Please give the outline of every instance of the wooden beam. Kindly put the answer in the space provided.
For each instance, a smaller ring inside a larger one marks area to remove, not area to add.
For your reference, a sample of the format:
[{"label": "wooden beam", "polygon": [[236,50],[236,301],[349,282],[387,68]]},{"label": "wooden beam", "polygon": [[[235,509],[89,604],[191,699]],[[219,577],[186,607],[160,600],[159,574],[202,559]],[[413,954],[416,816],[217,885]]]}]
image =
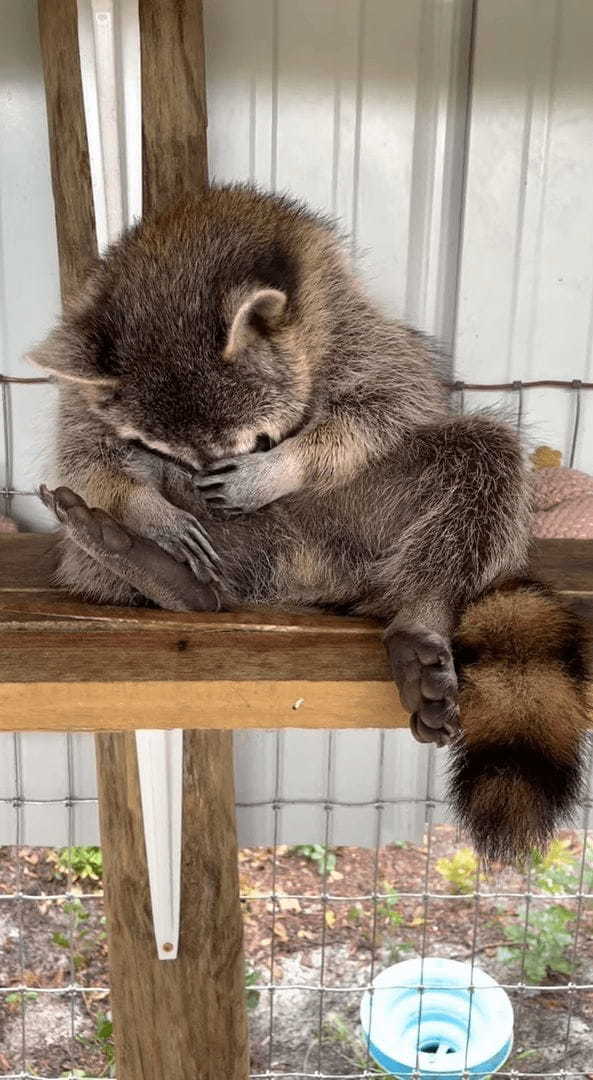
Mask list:
[{"label": "wooden beam", "polygon": [[248,1057],[241,919],[237,917],[239,889],[234,810],[231,736],[220,732],[185,734],[184,820],[185,828],[182,867],[181,933],[178,959],[164,962],[157,959],[151,919],[134,739],[131,735],[103,735],[97,742],[101,833],[103,838],[105,893],[110,939],[110,959],[117,1074],[123,1080],[244,1080],[248,1075]]},{"label": "wooden beam", "polygon": [[357,682],[337,681],[315,682],[304,679],[297,681],[190,682],[54,683],[6,683],[1,686],[0,730],[34,730],[121,731],[150,728],[218,729],[327,728],[388,728],[409,726],[409,714],[402,708],[392,682],[361,681]]},{"label": "wooden beam", "polygon": [[[11,534],[0,535],[0,591],[27,589],[50,589],[54,587],[53,576],[55,562],[56,534]],[[538,540],[533,546],[530,570],[535,576],[543,578],[560,591],[585,597],[593,594],[593,540]],[[87,604],[87,610],[99,613],[105,609]]]},{"label": "wooden beam", "polygon": [[[231,738],[224,732],[193,732],[185,742],[185,813],[180,956],[174,961],[158,961],[152,925],[136,760],[131,735],[98,735],[99,792],[117,1065],[119,1080],[248,1080],[248,1070],[242,928],[238,883]],[[144,211],[150,210],[188,191],[202,189],[207,182],[203,40],[199,0],[139,0],[142,65]],[[46,81],[63,296],[79,285],[89,256],[95,249],[92,198],[78,55],[76,0],[40,0],[40,24]],[[93,706],[84,689],[75,707],[70,678],[76,645],[84,652],[87,639],[84,622],[71,610],[60,628],[41,611],[39,621],[29,602],[51,602],[52,592],[37,590],[42,574],[29,556],[26,598],[19,613],[14,611],[15,579],[2,595],[20,625],[11,664],[28,666],[26,650],[53,625],[65,646],[64,632],[70,635],[70,646],[53,652],[56,686],[44,681],[45,700],[51,699],[58,715],[63,701],[62,728],[89,705],[89,727],[102,728],[116,702],[95,694]],[[14,700],[21,700],[11,724],[26,727],[25,683],[18,684]],[[184,724],[183,704],[168,693],[170,719],[178,728]],[[133,635],[121,640],[120,659],[133,650]],[[43,553],[51,559],[51,549],[42,543]],[[8,563],[15,549],[4,548]],[[3,706],[12,695],[7,685]]]},{"label": "wooden beam", "polygon": [[143,204],[145,213],[167,204],[184,194],[204,189],[208,184],[206,122],[207,115],[204,70],[204,45],[201,0],[140,0],[139,9],[141,40],[143,159]]},{"label": "wooden beam", "polygon": [[[48,536],[13,536],[0,537],[0,679],[3,683],[0,705],[0,729],[24,728],[39,730],[130,730],[140,727],[177,727],[195,728],[370,727],[407,726],[408,718],[398,700],[381,640],[381,627],[372,621],[317,614],[289,614],[259,611],[230,614],[190,614],[88,605],[50,588],[53,539]],[[593,620],[593,541],[541,541],[534,551],[533,568]]]},{"label": "wooden beam", "polygon": [[66,299],[79,288],[97,251],[90,165],[86,135],[78,44],[77,0],[39,0],[38,7],[40,41],[45,83],[52,178],[59,257],[62,298]]}]

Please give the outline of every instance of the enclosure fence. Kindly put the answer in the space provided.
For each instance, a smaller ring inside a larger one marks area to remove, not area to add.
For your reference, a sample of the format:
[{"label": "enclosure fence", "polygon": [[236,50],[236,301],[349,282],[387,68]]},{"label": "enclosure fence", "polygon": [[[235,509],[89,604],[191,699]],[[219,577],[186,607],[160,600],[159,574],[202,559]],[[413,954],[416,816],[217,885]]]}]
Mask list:
[{"label": "enclosure fence", "polygon": [[[345,1063],[342,1071],[328,1070],[328,1020],[342,1001],[348,1002],[351,1013],[385,962],[381,949],[383,911],[394,899],[393,889],[384,887],[389,850],[384,843],[383,816],[387,807],[404,804],[424,807],[425,839],[419,848],[415,888],[400,888],[395,880],[398,906],[413,909],[413,951],[424,960],[440,941],[434,913],[472,904],[463,956],[472,969],[492,955],[490,920],[496,905],[521,906],[515,925],[521,928],[513,944],[517,958],[514,977],[498,980],[511,996],[524,1056],[499,1072],[503,1077],[588,1077],[592,1068],[575,1043],[575,1018],[585,1003],[593,1021],[593,963],[578,982],[580,956],[591,933],[592,883],[590,833],[591,780],[578,809],[578,860],[570,884],[552,891],[541,890],[533,865],[521,877],[476,866],[469,893],[443,887],[434,876],[440,836],[434,813],[444,804],[436,783],[436,750],[430,747],[426,788],[412,797],[398,796],[398,777],[387,773],[385,757],[385,731],[380,736],[374,798],[356,802],[335,798],[335,731],[325,732],[325,795],[320,799],[288,798],[283,791],[281,769],[285,732],[275,734],[274,799],[237,803],[239,808],[267,807],[274,818],[270,886],[242,893],[243,904],[260,909],[267,924],[269,951],[256,985],[258,1020],[252,1037],[258,1054],[251,1080],[367,1080],[384,1074],[374,1063],[363,1037],[354,1033],[344,1050]],[[15,860],[15,881],[9,888],[0,876],[0,928],[11,922],[18,930],[14,949],[3,955],[0,1001],[10,999],[20,1027],[18,1054],[7,1057],[0,1038],[0,1076],[7,1080],[56,1080],[56,1076],[88,1076],[78,1069],[80,1042],[78,1032],[79,1006],[86,998],[107,1003],[108,985],[88,983],[76,960],[76,902],[102,906],[101,889],[82,894],[75,888],[70,862],[63,887],[41,888],[27,862],[31,852],[24,847],[24,814],[27,806],[62,806],[68,818],[68,849],[74,849],[76,809],[97,803],[76,793],[73,763],[73,734],[65,735],[67,789],[61,799],[29,799],[24,792],[21,733],[12,735],[13,796],[0,800],[14,812],[14,850],[6,858]],[[322,835],[315,837],[326,854],[332,847],[332,816],[338,807],[375,812],[375,824],[367,888],[350,891],[347,873],[336,883],[325,855],[321,858],[318,890],[304,891],[286,886],[281,869],[281,822],[285,808],[298,805],[315,807],[323,813]],[[66,907],[64,923],[68,957],[67,983],[55,987],[31,982],[27,930],[29,913],[35,905],[45,911],[52,905]],[[310,980],[285,980],[278,968],[280,940],[276,926],[284,905],[296,902],[318,918],[316,967]],[[50,996],[59,1001],[68,1017],[67,1065],[58,1074],[39,1074],[31,1064],[29,1038],[33,996]],[[503,393],[514,402],[517,426],[521,428],[528,413],[528,392],[539,387],[553,388],[568,398],[571,420],[569,465],[574,462],[580,435],[583,395],[593,389],[593,383],[544,381],[501,384],[454,384],[461,412],[469,392]],[[528,978],[529,954],[534,945],[534,915],[557,906],[567,909],[563,982]],[[368,958],[354,978],[351,965],[342,971],[332,957],[336,942],[333,917],[346,907],[362,911],[366,927],[365,947]],[[551,1069],[530,1071],[529,1064],[539,1049],[529,1044],[529,1012],[537,995],[551,999],[561,1023]],[[314,1030],[297,1069],[294,1062],[283,1063],[284,1034],[279,1026],[285,997],[313,1002]],[[35,491],[14,487],[10,385],[45,381],[1,376],[5,462],[5,478],[0,491],[8,514],[14,495],[35,495]]]},{"label": "enclosure fence", "polygon": [[[384,753],[380,754],[376,780],[376,798],[372,801],[346,804],[359,809],[370,807],[376,812],[375,843],[371,856],[373,868],[367,891],[355,892],[333,889],[325,862],[317,892],[298,892],[282,889],[278,869],[279,832],[282,810],[298,801],[283,798],[280,781],[283,732],[276,732],[276,795],[270,807],[274,820],[274,841],[271,854],[272,888],[243,895],[244,902],[267,906],[271,911],[269,923],[270,948],[267,969],[257,987],[267,1030],[264,1049],[267,1066],[251,1073],[252,1080],[345,1080],[364,1080],[381,1075],[360,1038],[359,1061],[347,1072],[327,1071],[323,1063],[327,1044],[327,1004],[341,998],[358,1001],[371,984],[378,969],[379,922],[383,903],[392,901],[392,893],[382,888],[384,848],[382,837],[382,817],[387,805],[403,801],[397,797],[397,777],[386,775]],[[470,938],[465,959],[473,967],[489,948],[484,938],[483,911],[494,903],[523,902],[523,939],[517,951],[521,957],[517,977],[500,983],[513,997],[516,1027],[520,1029],[535,993],[563,1000],[564,1031],[557,1047],[557,1065],[552,1071],[502,1070],[501,1077],[584,1077],[590,1075],[590,1066],[571,1070],[573,1018],[581,995],[593,995],[593,982],[568,978],[564,985],[530,982],[525,973],[531,917],[543,905],[568,905],[572,915],[571,942],[566,951],[571,972],[577,966],[586,912],[592,901],[589,838],[592,799],[588,794],[580,806],[581,853],[574,891],[544,894],[533,885],[531,869],[520,888],[505,886],[503,881],[486,879],[477,867],[471,895],[433,888],[436,831],[433,822],[435,810],[442,802],[434,793],[435,749],[428,749],[431,759],[426,790],[413,801],[424,804],[426,836],[422,849],[423,871],[415,890],[398,890],[398,904],[414,903],[422,908],[415,951],[424,959],[431,951],[431,911],[436,905],[472,904]],[[75,1077],[79,1051],[76,1002],[87,996],[106,997],[110,987],[82,981],[75,961],[75,914],[66,932],[69,950],[69,984],[54,988],[33,984],[27,977],[27,905],[70,904],[84,900],[84,905],[101,904],[101,891],[82,894],[73,889],[70,870],[62,892],[25,888],[23,872],[22,821],[24,806],[37,800],[24,799],[19,734],[14,734],[15,824],[16,891],[0,895],[0,918],[11,905],[18,929],[17,962],[6,985],[0,986],[0,996],[20,995],[20,1060],[17,1071],[0,1073],[7,1080],[28,1080],[41,1074],[29,1071],[28,1016],[33,1008],[27,995],[54,995],[69,1012],[69,1054],[72,1070],[57,1075]],[[275,932],[278,913],[287,901],[314,906],[319,916],[319,964],[314,981],[300,983],[276,979],[278,938]],[[357,904],[369,905],[368,963],[360,965],[360,977],[356,982],[341,979],[334,965],[330,970],[327,958],[331,943],[329,912]],[[316,1035],[307,1051],[307,1065],[297,1071],[277,1068],[275,1062],[282,1051],[282,1033],[277,1031],[278,998],[299,991],[314,1000],[317,1013]],[[342,803],[333,798],[335,732],[326,733],[326,797],[322,803],[325,825],[320,839],[327,852],[331,847],[333,811]],[[82,802],[72,785],[72,735],[67,736],[69,790],[61,803],[68,813],[71,848],[75,807]]]}]

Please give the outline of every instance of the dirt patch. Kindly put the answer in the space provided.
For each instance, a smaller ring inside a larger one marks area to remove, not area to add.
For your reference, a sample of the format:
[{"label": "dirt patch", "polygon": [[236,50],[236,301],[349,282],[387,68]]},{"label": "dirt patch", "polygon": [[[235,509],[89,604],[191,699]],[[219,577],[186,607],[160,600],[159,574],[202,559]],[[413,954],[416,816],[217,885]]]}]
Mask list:
[{"label": "dirt patch", "polygon": [[[530,982],[520,947],[526,919],[524,875],[505,869],[479,878],[480,898],[459,889],[476,887],[466,843],[448,826],[434,830],[430,846],[387,846],[378,853],[358,848],[288,850],[251,849],[240,852],[253,1070],[356,1076],[369,1064],[358,1024],[362,990],[374,973],[392,963],[423,953],[467,961],[471,958],[504,985]],[[53,853],[45,849],[1,849],[0,854],[0,898],[24,893],[28,897],[0,901],[0,986],[29,988],[24,995],[17,989],[0,995],[0,1075],[24,1071],[57,1078],[76,1068],[82,1076],[109,1076],[112,1070],[107,988],[109,983],[103,905],[94,882],[74,882],[74,895],[67,895],[68,879],[57,871]],[[588,989],[569,991],[569,981],[585,986],[593,984],[593,912],[590,900],[579,896],[579,836],[567,832],[551,879],[564,884],[560,898],[530,881],[528,960],[536,972],[542,940],[557,967],[543,967],[539,982],[545,990],[510,989],[516,1020],[514,1054],[507,1067],[522,1073],[590,1072],[593,1059],[593,994]],[[542,913],[560,911],[549,926]],[[579,911],[579,933],[575,948],[574,929]]]}]

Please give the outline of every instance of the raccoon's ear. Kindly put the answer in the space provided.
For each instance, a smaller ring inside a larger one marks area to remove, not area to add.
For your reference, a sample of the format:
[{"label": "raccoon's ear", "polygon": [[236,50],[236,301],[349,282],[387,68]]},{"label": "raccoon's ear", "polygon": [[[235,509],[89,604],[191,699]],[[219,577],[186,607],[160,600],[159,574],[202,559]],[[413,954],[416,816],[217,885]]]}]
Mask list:
[{"label": "raccoon's ear", "polygon": [[103,375],[93,369],[92,352],[78,333],[67,326],[57,326],[41,344],[26,354],[25,359],[41,369],[48,376],[68,382],[77,383],[89,388],[113,388],[119,384],[119,379],[114,376]]},{"label": "raccoon's ear", "polygon": [[239,306],[233,317],[224,354],[225,358],[232,359],[247,346],[256,342],[258,338],[267,336],[279,327],[283,319],[287,304],[287,297],[284,292],[270,288],[256,290]]}]

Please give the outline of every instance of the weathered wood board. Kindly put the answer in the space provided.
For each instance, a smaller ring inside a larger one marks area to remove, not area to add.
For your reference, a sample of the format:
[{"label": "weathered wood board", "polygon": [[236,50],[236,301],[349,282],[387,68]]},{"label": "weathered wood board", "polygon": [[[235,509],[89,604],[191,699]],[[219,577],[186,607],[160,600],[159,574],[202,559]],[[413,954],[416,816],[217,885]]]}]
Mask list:
[{"label": "weathered wood board", "polygon": [[[378,624],[366,620],[324,615],[251,612],[232,614],[183,614],[150,610],[110,608],[84,604],[51,587],[52,539],[46,536],[16,536],[0,538],[0,679],[4,682],[0,707],[0,727],[43,730],[84,729],[129,730],[139,727],[233,728],[310,727],[403,727],[409,722],[393,686]],[[534,552],[533,569],[563,592],[568,600],[593,617],[593,541],[543,541]]]}]

